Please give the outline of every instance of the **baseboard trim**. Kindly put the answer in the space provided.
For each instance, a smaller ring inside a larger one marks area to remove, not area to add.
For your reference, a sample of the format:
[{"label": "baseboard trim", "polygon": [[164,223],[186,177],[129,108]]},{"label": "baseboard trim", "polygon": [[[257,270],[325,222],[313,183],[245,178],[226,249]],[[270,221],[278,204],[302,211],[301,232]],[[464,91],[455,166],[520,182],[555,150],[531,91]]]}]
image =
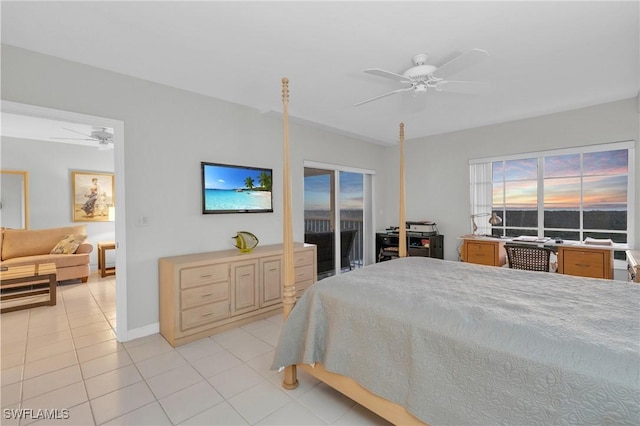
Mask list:
[{"label": "baseboard trim", "polygon": [[127,335],[121,340],[119,339],[120,342],[126,342],[157,333],[160,331],[159,322],[155,322],[157,323],[150,324],[139,328],[133,329],[127,331]]}]

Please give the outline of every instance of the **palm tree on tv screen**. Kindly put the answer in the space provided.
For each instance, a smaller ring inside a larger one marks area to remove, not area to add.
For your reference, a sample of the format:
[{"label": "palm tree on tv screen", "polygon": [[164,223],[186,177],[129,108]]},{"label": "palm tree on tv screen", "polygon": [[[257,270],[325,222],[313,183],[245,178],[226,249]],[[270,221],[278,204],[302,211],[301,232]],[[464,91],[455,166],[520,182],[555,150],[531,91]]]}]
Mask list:
[{"label": "palm tree on tv screen", "polygon": [[271,181],[271,177],[268,173],[264,171],[260,173],[259,179],[259,183],[262,188],[268,191],[271,191],[271,185],[272,185]]},{"label": "palm tree on tv screen", "polygon": [[244,182],[247,189],[253,189],[255,185],[255,183],[252,177],[247,177]]}]

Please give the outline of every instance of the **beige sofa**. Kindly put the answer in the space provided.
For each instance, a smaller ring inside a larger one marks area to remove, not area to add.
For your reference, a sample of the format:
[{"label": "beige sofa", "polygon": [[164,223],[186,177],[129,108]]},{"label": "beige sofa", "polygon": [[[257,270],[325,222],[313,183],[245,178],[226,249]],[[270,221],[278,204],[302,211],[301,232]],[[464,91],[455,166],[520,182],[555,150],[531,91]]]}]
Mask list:
[{"label": "beige sofa", "polygon": [[90,254],[93,250],[93,245],[85,239],[72,254],[52,254],[51,252],[65,236],[86,236],[86,225],[73,226],[37,230],[23,230],[3,228],[1,233],[0,244],[0,265],[5,266],[11,266],[48,263],[56,263],[57,281],[61,281],[80,278],[83,282],[87,282],[90,270]]}]

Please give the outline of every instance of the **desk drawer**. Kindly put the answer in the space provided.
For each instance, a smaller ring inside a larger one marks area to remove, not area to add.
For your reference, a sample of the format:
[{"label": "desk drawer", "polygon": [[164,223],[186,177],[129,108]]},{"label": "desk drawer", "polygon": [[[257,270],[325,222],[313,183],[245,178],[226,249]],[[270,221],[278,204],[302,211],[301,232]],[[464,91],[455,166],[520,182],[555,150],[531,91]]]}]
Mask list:
[{"label": "desk drawer", "polygon": [[190,268],[182,269],[180,273],[181,275],[181,288],[184,289],[202,285],[205,284],[229,280],[229,264],[215,264],[201,267]]},{"label": "desk drawer", "polygon": [[466,242],[467,250],[467,259],[465,259],[466,262],[492,266],[496,265],[495,250],[495,245],[490,243],[472,242]]},{"label": "desk drawer", "polygon": [[591,250],[564,250],[563,265],[564,267],[563,272],[564,274],[588,277],[601,278],[606,278],[605,263],[604,253]]},{"label": "desk drawer", "polygon": [[296,252],[294,254],[294,267],[296,267],[308,265],[312,265],[314,260],[313,258],[314,254],[315,253],[311,250],[304,250],[306,251]]},{"label": "desk drawer", "polygon": [[229,317],[229,301],[222,301],[214,303],[183,311],[181,314],[181,329],[184,330],[209,323]]},{"label": "desk drawer", "polygon": [[229,299],[229,282],[224,282],[212,284],[181,291],[181,310],[189,309],[201,305]]}]

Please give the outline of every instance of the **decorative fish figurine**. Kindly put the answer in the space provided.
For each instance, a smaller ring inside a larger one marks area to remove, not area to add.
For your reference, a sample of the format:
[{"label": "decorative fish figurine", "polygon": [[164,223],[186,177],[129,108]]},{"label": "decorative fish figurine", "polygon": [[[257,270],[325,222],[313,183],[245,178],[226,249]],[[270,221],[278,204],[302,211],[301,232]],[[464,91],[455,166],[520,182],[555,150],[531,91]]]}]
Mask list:
[{"label": "decorative fish figurine", "polygon": [[238,231],[236,236],[231,238],[236,240],[235,246],[243,253],[247,253],[252,252],[254,248],[258,245],[259,241],[257,237],[253,234],[249,232],[245,231]]}]

